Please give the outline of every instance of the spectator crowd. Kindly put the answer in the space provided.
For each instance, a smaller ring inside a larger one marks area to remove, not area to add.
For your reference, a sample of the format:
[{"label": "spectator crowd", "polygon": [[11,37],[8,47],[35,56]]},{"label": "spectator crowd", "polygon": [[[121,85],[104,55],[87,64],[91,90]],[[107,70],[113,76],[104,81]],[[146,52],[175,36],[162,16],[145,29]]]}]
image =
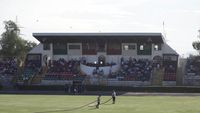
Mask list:
[{"label": "spectator crowd", "polygon": [[17,73],[17,62],[15,58],[2,58],[4,59],[0,60],[0,74],[5,75],[13,75]]},{"label": "spectator crowd", "polygon": [[200,77],[200,59],[198,58],[189,58],[191,59],[187,59],[186,68],[186,73],[187,75],[191,75],[198,76],[199,75]]},{"label": "spectator crowd", "polygon": [[61,58],[58,60],[53,60],[52,63],[49,64],[49,68],[45,76],[45,80],[61,80],[72,79],[72,77],[79,76],[80,72],[79,65],[80,67],[80,61],[78,60],[74,60],[74,59],[67,61],[65,59]]},{"label": "spectator crowd", "polygon": [[23,80],[29,80],[29,78],[33,77],[33,76],[41,71],[41,61],[39,60],[26,60],[25,62],[24,69],[22,77],[23,77]]},{"label": "spectator crowd", "polygon": [[176,81],[176,67],[174,65],[170,64],[166,65],[165,64],[164,70],[165,68],[164,73],[164,81]]},{"label": "spectator crowd", "polygon": [[140,59],[136,60],[135,58],[129,58],[129,60],[124,60],[122,57],[121,62],[121,68],[119,72],[115,73],[111,73],[110,78],[115,78],[117,77],[121,79],[121,80],[125,80],[142,81],[149,81],[150,79],[153,67],[153,65],[152,61],[151,61],[147,59]]}]

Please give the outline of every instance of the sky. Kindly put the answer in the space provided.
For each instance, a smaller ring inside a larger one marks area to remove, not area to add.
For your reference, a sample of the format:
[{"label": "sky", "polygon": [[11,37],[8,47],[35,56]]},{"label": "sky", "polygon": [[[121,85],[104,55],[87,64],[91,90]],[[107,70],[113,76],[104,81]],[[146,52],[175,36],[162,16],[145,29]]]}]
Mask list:
[{"label": "sky", "polygon": [[20,26],[21,32],[21,37],[27,40],[34,41],[37,43],[39,43],[32,35],[32,33],[37,32],[62,32],[66,33],[71,32],[160,32],[164,34],[167,43],[182,56],[186,56],[190,54],[194,54],[198,53],[192,48],[192,42],[198,40],[198,31],[200,28],[200,0],[0,0],[0,35],[5,31],[3,21],[12,20],[16,22]]}]

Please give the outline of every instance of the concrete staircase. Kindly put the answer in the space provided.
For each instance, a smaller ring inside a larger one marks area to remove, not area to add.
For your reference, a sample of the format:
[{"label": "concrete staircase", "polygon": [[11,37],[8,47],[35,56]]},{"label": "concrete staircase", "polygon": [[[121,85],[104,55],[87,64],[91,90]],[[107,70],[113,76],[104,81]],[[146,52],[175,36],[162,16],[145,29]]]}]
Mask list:
[{"label": "concrete staircase", "polygon": [[183,81],[184,81],[185,72],[186,68],[185,70],[186,67],[187,59],[179,59],[179,62],[177,72],[177,78],[176,76],[177,85],[180,86],[184,85]]},{"label": "concrete staircase", "polygon": [[44,78],[46,73],[48,69],[47,67],[43,67],[43,69],[41,73],[37,73],[30,81],[30,84],[37,84],[41,83],[42,79]]},{"label": "concrete staircase", "polygon": [[154,69],[153,71],[151,84],[153,85],[151,86],[162,86],[163,76],[164,78],[164,72],[163,68],[159,68],[161,69]]}]

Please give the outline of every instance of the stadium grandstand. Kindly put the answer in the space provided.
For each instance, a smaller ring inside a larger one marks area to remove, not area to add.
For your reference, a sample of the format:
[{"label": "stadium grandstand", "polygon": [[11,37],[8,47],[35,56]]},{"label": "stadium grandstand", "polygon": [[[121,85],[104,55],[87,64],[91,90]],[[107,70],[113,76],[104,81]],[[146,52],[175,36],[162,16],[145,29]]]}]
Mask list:
[{"label": "stadium grandstand", "polygon": [[23,73],[21,76],[22,82],[26,84],[49,85],[59,85],[74,86],[74,85],[78,88],[82,85],[92,85],[115,86],[146,86],[159,85],[157,86],[168,85],[175,86],[176,84],[177,67],[178,61],[178,56],[177,52],[170,47],[165,41],[161,33],[33,33],[33,35],[40,43],[28,53],[26,59]]},{"label": "stadium grandstand", "polygon": [[185,62],[186,62],[185,65],[184,73],[183,84],[187,86],[199,86],[200,84],[200,67],[199,69],[200,65],[200,57],[198,56],[193,56],[188,58],[187,58]]},{"label": "stadium grandstand", "polygon": [[13,81],[16,81],[13,79],[16,79],[16,74],[17,76],[18,70],[17,62],[16,58],[10,57],[0,57],[0,86],[2,85],[6,87],[4,88],[8,88],[13,87]]}]

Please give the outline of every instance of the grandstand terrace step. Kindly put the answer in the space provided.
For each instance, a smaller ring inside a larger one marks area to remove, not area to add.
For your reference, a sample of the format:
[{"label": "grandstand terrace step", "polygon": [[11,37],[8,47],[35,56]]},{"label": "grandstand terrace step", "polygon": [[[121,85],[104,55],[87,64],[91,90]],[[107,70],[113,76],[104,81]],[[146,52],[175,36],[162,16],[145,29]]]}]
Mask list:
[{"label": "grandstand terrace step", "polygon": [[31,83],[32,84],[40,84],[42,79],[43,79],[43,75],[41,74],[37,74],[32,78]]}]

